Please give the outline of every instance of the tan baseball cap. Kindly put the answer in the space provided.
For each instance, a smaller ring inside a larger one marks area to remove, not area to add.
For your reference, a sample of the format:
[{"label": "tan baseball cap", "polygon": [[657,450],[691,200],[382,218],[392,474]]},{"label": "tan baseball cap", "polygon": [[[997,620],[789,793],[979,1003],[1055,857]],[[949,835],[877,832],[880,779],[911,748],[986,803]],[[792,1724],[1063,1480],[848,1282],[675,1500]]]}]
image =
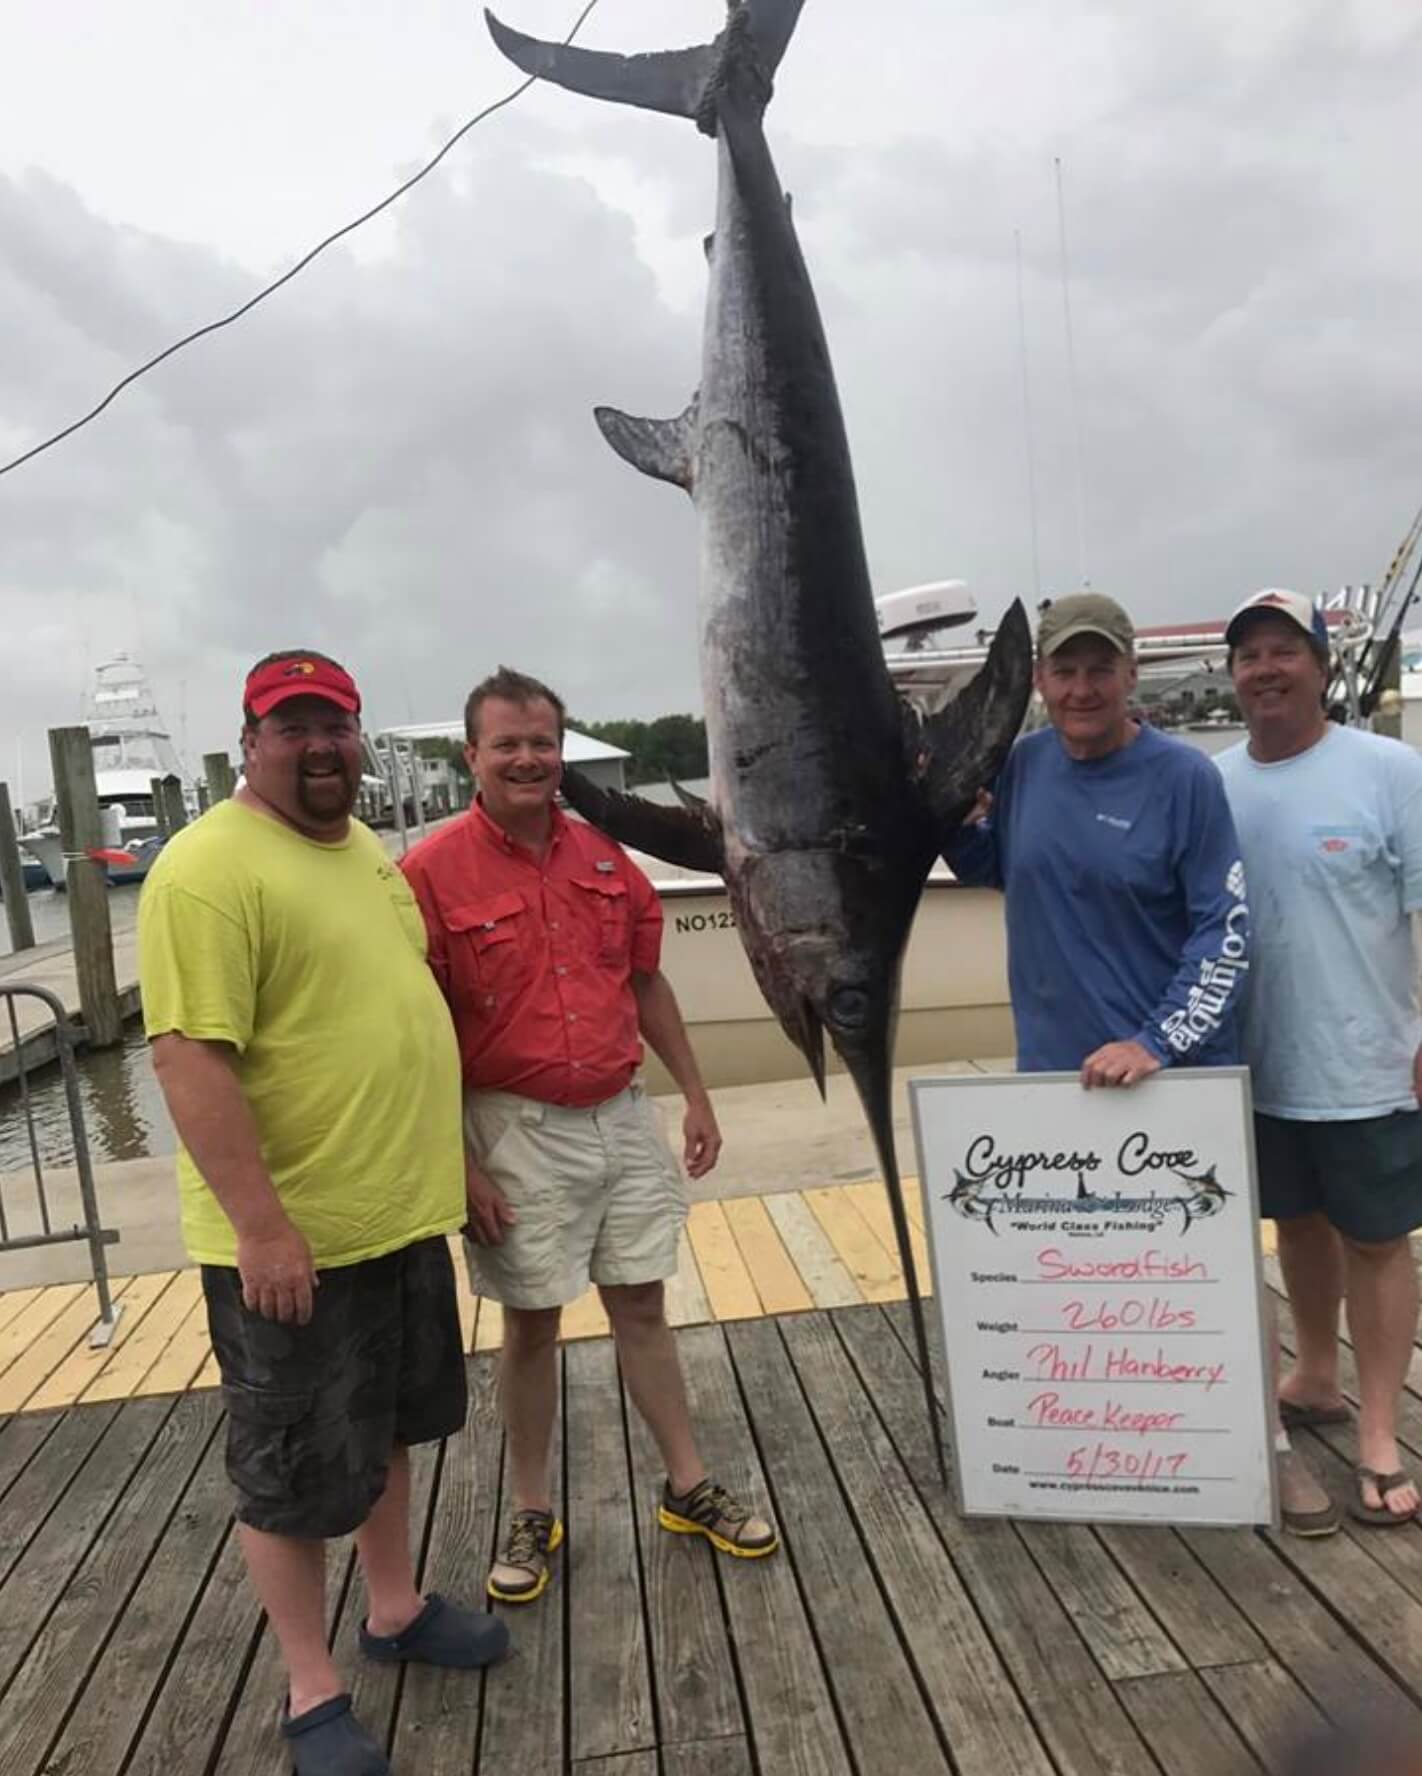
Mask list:
[{"label": "tan baseball cap", "polygon": [[1040,618],[1037,636],[1037,650],[1040,658],[1048,657],[1073,638],[1083,635],[1095,635],[1105,639],[1120,652],[1129,654],[1133,651],[1135,639],[1134,626],[1126,611],[1110,597],[1096,593],[1078,593],[1054,600]]}]

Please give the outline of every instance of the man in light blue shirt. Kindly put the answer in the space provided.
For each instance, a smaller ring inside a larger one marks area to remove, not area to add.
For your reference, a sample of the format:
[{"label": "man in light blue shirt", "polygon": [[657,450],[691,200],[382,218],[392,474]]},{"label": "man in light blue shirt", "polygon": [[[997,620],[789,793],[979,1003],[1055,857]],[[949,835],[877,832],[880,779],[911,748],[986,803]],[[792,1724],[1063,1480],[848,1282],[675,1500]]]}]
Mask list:
[{"label": "man in light blue shirt", "polygon": [[1253,1076],[1261,1212],[1277,1222],[1280,1258],[1297,1329],[1296,1365],[1278,1389],[1283,1426],[1340,1422],[1350,1417],[1339,1390],[1338,1339],[1339,1304],[1346,1298],[1359,1375],[1359,1463],[1349,1509],[1360,1522],[1383,1527],[1409,1522],[1418,1510],[1419,1490],[1401,1468],[1395,1421],[1418,1322],[1418,1288],[1409,1235],[1422,1224],[1422,1036],[1410,915],[1422,908],[1422,756],[1398,742],[1328,723],[1324,711],[1329,639],[1322,615],[1301,594],[1266,590],[1242,604],[1227,628],[1230,670],[1250,739],[1217,759],[1240,837],[1253,914],[1253,954],[1244,1017],[1244,1048]]}]

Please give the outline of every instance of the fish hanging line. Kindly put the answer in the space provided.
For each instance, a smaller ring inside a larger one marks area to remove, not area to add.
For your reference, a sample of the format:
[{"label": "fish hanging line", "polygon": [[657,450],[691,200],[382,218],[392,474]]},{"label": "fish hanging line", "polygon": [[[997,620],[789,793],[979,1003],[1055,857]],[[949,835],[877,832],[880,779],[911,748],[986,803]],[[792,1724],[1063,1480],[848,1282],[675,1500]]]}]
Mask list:
[{"label": "fish hanging line", "polygon": [[[500,99],[494,101],[464,123],[425,165],[377,204],[318,243],[293,266],[230,313],[187,334],[122,378],[94,408],[71,424],[0,466],[0,477],[14,471],[73,435],[99,417],[126,388],[187,346],[238,321],[309,266],[320,254],[391,206],[434,170],[468,132],[498,111],[512,104],[534,84],[538,76],[530,76]],[[562,43],[571,45],[601,0],[587,0]]]}]

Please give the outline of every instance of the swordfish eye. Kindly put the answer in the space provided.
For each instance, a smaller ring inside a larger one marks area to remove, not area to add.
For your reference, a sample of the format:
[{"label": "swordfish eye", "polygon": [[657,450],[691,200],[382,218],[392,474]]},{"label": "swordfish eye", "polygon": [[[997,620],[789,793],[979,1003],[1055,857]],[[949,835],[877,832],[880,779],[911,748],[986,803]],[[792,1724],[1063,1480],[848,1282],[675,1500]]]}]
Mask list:
[{"label": "swordfish eye", "polygon": [[831,1020],[835,1026],[854,1029],[866,1023],[870,1006],[869,994],[861,986],[843,985],[831,990],[828,1007]]}]

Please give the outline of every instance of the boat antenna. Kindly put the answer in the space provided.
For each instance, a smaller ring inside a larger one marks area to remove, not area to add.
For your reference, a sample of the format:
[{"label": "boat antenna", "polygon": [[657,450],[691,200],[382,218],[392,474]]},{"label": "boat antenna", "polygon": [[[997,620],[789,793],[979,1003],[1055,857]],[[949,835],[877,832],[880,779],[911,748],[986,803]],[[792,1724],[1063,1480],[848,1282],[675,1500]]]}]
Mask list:
[{"label": "boat antenna", "polygon": [[1087,559],[1084,455],[1070,290],[1070,276],[1063,183],[1063,169],[1060,157],[1054,157],[1059,234],[1062,293],[1071,408],[1075,447],[1076,520],[1079,578],[1082,589],[1089,589],[1091,584]]},{"label": "boat antenna", "polygon": [[1034,595],[1039,603],[1041,598],[1041,579],[1031,404],[1028,367],[1021,235],[1019,230],[1014,230],[1020,366],[1021,372],[1025,459]]}]

